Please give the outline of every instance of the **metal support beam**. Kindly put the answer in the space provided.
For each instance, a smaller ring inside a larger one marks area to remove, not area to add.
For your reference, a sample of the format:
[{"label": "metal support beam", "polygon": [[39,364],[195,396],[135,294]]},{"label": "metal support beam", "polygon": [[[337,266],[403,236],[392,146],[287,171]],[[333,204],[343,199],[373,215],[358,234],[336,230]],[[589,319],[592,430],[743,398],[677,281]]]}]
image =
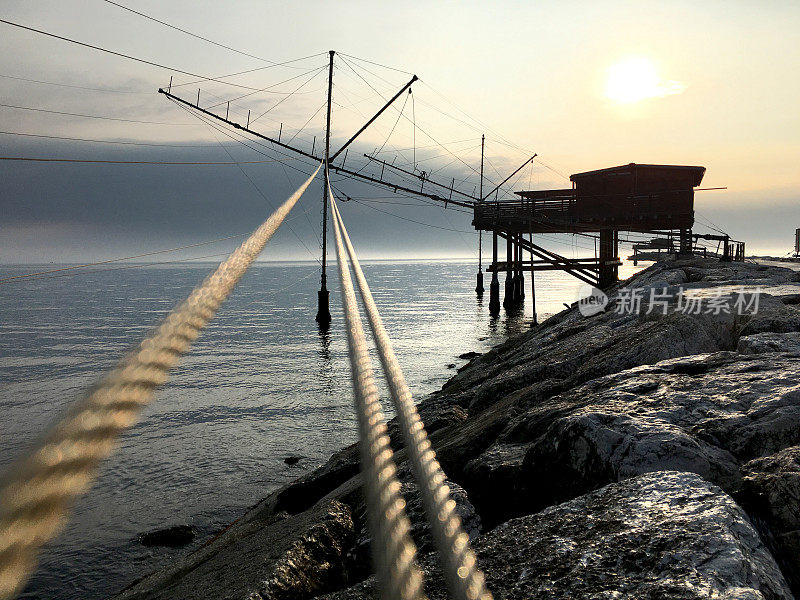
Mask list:
[{"label": "metal support beam", "polygon": [[485,196],[481,195],[481,201],[482,201],[489,197],[493,193],[500,189],[500,188],[523,168],[527,165],[533,161],[538,154],[534,154],[531,158],[528,159],[513,172],[505,179],[488,193]]},{"label": "metal support beam", "polygon": [[451,202],[452,194],[455,193],[476,202],[480,199],[466,193],[456,190],[451,186],[433,181],[427,177],[421,175],[407,170],[386,161],[374,157],[367,154],[363,154],[364,157],[371,161],[382,165],[382,171],[386,167],[414,177],[430,184],[447,190],[450,194],[449,199],[443,199],[446,203]]},{"label": "metal support beam", "polygon": [[[597,276],[586,267],[579,264],[573,264],[571,260],[543,248],[526,240],[521,240],[522,245],[533,254],[554,266],[551,270],[562,270],[581,280],[591,285],[597,285]],[[499,236],[505,239],[509,239],[510,234],[503,232],[497,232]]]},{"label": "metal support beam", "polygon": [[222,117],[208,110],[198,107],[183,99],[174,95],[169,92],[159,88],[158,92],[177,102],[181,103],[191,108],[220,121],[227,123],[235,128],[246,132],[257,137],[270,142],[278,146],[296,153],[316,161],[321,161],[321,158],[312,154],[281,142],[275,139],[254,131],[246,127]]},{"label": "metal support beam", "polygon": [[[390,189],[395,192],[402,191],[410,194],[427,198],[447,204],[448,203],[467,208],[473,208],[475,202],[466,202],[449,199],[432,193],[423,192],[387,181],[383,181],[343,167],[330,164],[332,157],[329,161],[329,169],[366,182],[377,184]],[[162,89],[158,91],[173,100],[227,124],[237,129],[269,142],[275,145],[315,161],[322,161],[323,157],[316,156],[304,150],[297,148],[255,131],[238,123],[225,118],[205,109],[197,107],[193,104]]]},{"label": "metal support beam", "polygon": [[365,130],[401,95],[419,78],[415,75],[413,75],[412,79],[399,91],[363,126],[342,146],[334,154],[329,160],[333,161]]}]

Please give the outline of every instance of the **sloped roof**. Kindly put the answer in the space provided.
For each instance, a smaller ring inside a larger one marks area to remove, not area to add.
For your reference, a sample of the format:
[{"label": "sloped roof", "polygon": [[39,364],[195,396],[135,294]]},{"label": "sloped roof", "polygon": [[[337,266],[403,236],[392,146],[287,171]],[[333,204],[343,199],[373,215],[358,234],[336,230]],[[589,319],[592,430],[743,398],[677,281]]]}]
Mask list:
[{"label": "sloped roof", "polygon": [[671,165],[647,164],[628,163],[630,164],[572,174],[569,179],[574,182],[584,178],[601,176],[606,175],[624,175],[631,174],[636,170],[663,170],[667,172],[671,171],[677,173],[683,171],[689,171],[693,173],[693,186],[699,186],[702,180],[706,169],[701,166]]}]

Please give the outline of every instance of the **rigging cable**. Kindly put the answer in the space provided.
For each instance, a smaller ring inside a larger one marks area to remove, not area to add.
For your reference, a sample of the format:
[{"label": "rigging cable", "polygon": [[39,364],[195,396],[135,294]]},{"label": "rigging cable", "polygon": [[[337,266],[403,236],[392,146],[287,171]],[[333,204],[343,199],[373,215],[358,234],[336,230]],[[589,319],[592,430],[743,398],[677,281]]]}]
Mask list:
[{"label": "rigging cable", "polygon": [[143,95],[150,95],[150,92],[138,92],[126,90],[118,90],[106,88],[97,88],[73,85],[26,78],[1,74],[0,73],[0,78],[4,78],[33,83],[62,87],[85,90],[112,93],[117,93]]},{"label": "rigging cable", "polygon": [[[321,72],[325,69],[327,65],[313,68],[282,81],[254,91],[249,92],[228,100],[222,100],[216,104],[206,107],[207,110],[218,107],[228,102],[235,102],[244,98],[260,93],[267,92],[285,94],[285,97],[280,100],[276,105],[281,103],[296,93],[300,89],[316,77]],[[311,77],[292,92],[274,92],[271,88],[279,86],[304,76],[312,73]],[[258,119],[254,119],[252,122]]]},{"label": "rigging cable", "polygon": [[280,162],[280,159],[262,160],[258,161],[232,162],[206,161],[208,162],[174,161],[135,161],[113,160],[76,159],[68,158],[50,158],[28,157],[0,157],[0,161],[21,161],[44,162],[55,162],[101,164],[124,164],[147,165],[226,165],[249,164],[258,164]]},{"label": "rigging cable", "polygon": [[235,234],[232,235],[207,241],[172,248],[144,253],[126,257],[122,257],[78,265],[21,275],[3,278],[0,278],[0,284],[15,280],[53,273],[67,271],[128,260],[172,252],[211,244],[244,236],[249,234]]},{"label": "rigging cable", "polygon": [[68,112],[22,106],[0,103],[0,107],[31,111],[54,114],[96,119],[124,122],[149,124],[170,125],[194,125],[187,123],[180,123],[140,120],[136,120],[104,116],[72,113]]},{"label": "rigging cable", "polygon": [[395,130],[399,122],[408,101],[409,96],[412,96],[412,92],[410,88],[409,91],[404,101],[403,105],[397,118],[389,133],[381,146],[373,154],[375,155],[381,152]]},{"label": "rigging cable", "polygon": [[[268,66],[241,72],[229,75],[225,75],[217,77],[209,77],[188,71],[179,69],[155,62],[83,42],[13,22],[0,18],[0,22],[5,24],[49,37],[57,39],[116,56],[141,63],[190,76],[200,78],[200,81],[213,81],[224,84],[245,89],[255,90],[259,89],[243,85],[225,81],[223,79],[237,75],[287,64],[303,60],[324,54],[322,53],[289,61],[282,63],[276,63]],[[188,85],[196,81],[180,85]]]},{"label": "rigging cable", "polygon": [[[248,164],[248,162],[240,161],[236,161],[225,145],[217,138],[217,142],[229,157],[239,168],[242,173],[259,195],[270,207],[274,209],[274,205],[250,176],[241,166],[241,164]],[[179,107],[193,115],[204,123],[213,130],[220,131],[212,121],[203,115],[190,110],[185,106],[178,104]],[[287,221],[287,226],[303,247],[316,262],[320,264],[320,260],[315,256],[292,226]],[[306,211],[303,212],[313,232],[313,225],[310,220]],[[278,162],[283,167],[283,161],[276,159],[268,162]],[[292,185],[291,179],[288,184]],[[216,136],[212,130],[212,135]]]},{"label": "rigging cable", "polygon": [[111,0],[102,0],[107,3],[118,7],[124,10],[140,16],[190,36],[214,45],[248,57],[270,63],[274,66],[278,63],[237,49],[215,41],[166,22],[118,3]]},{"label": "rigging cable", "polygon": [[157,147],[195,148],[204,148],[207,146],[200,144],[175,144],[153,143],[108,140],[92,139],[50,135],[26,133],[18,132],[0,131],[0,134],[7,135],[64,140],[97,143]]}]

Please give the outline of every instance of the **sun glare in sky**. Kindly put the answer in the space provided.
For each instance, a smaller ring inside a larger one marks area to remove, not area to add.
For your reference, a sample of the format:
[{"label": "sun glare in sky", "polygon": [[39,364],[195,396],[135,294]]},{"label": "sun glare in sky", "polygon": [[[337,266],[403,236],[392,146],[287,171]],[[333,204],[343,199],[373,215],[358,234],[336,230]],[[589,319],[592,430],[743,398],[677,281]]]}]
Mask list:
[{"label": "sun glare in sky", "polygon": [[686,86],[676,81],[663,81],[652,61],[642,57],[631,57],[621,60],[609,68],[605,91],[605,95],[613,101],[622,104],[631,104],[647,99],[682,93]]}]

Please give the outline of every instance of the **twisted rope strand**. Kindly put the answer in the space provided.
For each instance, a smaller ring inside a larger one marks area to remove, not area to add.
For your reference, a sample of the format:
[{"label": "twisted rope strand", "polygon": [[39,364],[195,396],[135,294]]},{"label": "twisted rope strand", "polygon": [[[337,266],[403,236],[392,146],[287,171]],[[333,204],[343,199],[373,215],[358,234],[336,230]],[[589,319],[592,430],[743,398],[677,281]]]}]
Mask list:
[{"label": "twisted rope strand", "polygon": [[492,600],[492,595],[485,586],[483,574],[476,565],[476,557],[470,546],[468,536],[463,530],[459,516],[455,512],[456,504],[450,497],[444,474],[437,460],[392,347],[391,341],[386,331],[334,198],[331,193],[332,214],[335,226],[341,229],[379,355],[383,370],[386,377],[415,479],[419,486],[423,505],[441,561],[449,594],[455,600]]},{"label": "twisted rope strand", "polygon": [[12,598],[23,586],[34,569],[39,548],[58,533],[66,522],[69,508],[75,498],[86,490],[94,478],[98,463],[110,455],[119,434],[135,422],[142,407],[151,401],[155,388],[167,381],[168,372],[188,349],[291,210],[319,171],[321,166],[236,250],[168,316],[156,330],[128,355],[78,402],[66,414],[25,458],[9,470],[0,485],[0,600]]},{"label": "twisted rope strand", "polygon": [[[363,328],[358,311],[356,298],[342,241],[339,220],[333,219],[342,297],[360,439],[360,451],[369,530],[375,569],[383,600],[425,600],[422,574],[415,562],[416,548],[410,536],[410,524],[405,512],[405,503],[401,495],[387,429],[375,384]],[[333,195],[328,188],[328,193],[333,203]]]}]

